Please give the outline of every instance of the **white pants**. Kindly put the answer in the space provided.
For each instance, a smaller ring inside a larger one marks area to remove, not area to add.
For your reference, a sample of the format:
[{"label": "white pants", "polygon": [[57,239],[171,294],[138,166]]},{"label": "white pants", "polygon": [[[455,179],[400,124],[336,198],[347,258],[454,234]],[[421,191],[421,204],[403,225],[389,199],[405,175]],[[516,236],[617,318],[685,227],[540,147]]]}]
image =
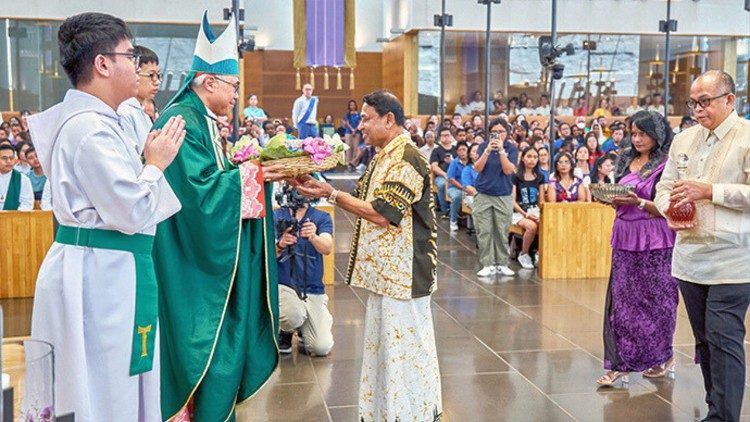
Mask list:
[{"label": "white pants", "polygon": [[319,356],[326,356],[331,350],[334,344],[332,332],[333,319],[327,307],[329,297],[325,294],[308,294],[307,299],[304,301],[299,298],[295,290],[283,284],[279,284],[279,320],[281,330],[287,332],[299,330],[304,340],[306,352]]},{"label": "white pants", "polygon": [[439,420],[442,411],[441,384],[429,296],[410,300],[401,300],[371,293],[367,303],[361,381],[359,393],[359,414],[362,421],[368,422],[381,421],[422,422]]}]

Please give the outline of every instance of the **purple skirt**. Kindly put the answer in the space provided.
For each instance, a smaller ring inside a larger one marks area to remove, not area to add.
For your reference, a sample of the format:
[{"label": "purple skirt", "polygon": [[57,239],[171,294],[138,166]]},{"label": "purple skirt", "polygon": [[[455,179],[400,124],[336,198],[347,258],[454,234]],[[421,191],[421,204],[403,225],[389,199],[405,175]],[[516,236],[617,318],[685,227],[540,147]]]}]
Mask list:
[{"label": "purple skirt", "polygon": [[672,345],[676,322],[676,311],[678,303],[678,282],[671,274],[672,248],[668,248],[639,252],[613,250],[612,266],[607,295],[604,320],[604,344],[605,350],[604,369],[625,372],[639,372],[664,363],[673,356]]}]

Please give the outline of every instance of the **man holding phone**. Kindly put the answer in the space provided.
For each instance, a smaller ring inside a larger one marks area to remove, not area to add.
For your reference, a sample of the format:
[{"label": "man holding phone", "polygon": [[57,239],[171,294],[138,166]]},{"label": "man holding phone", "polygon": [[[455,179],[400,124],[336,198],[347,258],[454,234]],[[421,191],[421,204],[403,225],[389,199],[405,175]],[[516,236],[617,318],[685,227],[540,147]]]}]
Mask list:
[{"label": "man holding phone", "polygon": [[489,123],[489,143],[481,144],[477,152],[478,158],[473,165],[477,173],[476,188],[477,192],[474,202],[474,208],[472,214],[476,228],[480,259],[483,268],[476,274],[481,277],[494,276],[497,272],[504,276],[512,276],[516,273],[508,267],[509,259],[508,243],[504,240],[512,219],[512,185],[511,176],[515,172],[518,159],[518,149],[514,143],[509,140],[510,126],[505,120],[495,119]]}]

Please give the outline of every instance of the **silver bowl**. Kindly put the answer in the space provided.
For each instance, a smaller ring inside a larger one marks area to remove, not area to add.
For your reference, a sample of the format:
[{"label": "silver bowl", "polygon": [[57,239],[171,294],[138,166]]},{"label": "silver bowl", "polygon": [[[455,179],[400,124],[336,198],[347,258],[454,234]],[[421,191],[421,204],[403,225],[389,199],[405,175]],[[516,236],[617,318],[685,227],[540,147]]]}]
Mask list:
[{"label": "silver bowl", "polygon": [[626,196],[631,192],[635,192],[635,186],[628,184],[624,185],[618,184],[593,184],[592,182],[589,186],[593,196],[598,200],[605,203],[611,203],[615,197],[622,196]]}]

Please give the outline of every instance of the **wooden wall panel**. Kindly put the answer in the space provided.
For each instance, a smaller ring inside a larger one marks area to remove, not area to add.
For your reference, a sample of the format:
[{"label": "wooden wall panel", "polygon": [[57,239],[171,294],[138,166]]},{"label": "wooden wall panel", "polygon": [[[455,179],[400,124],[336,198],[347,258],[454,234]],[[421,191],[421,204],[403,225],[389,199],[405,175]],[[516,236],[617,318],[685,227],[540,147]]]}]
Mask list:
[{"label": "wooden wall panel", "polygon": [[[390,42],[385,44],[382,56],[382,79],[383,87],[390,90],[399,98],[403,100],[405,91],[405,57],[407,45],[406,36],[401,36]],[[407,111],[407,114],[411,113]]]},{"label": "wooden wall panel", "polygon": [[[294,100],[302,94],[295,86],[296,71],[293,65],[293,51],[263,50],[246,54],[243,60],[245,93],[255,92],[259,97],[259,103],[269,116],[282,118],[291,116],[291,111]],[[354,98],[361,107],[361,99],[365,94],[382,87],[382,54],[359,52],[357,56],[357,66],[354,71],[355,89],[349,90],[350,69],[342,69],[342,90],[336,90],[336,73],[334,69],[329,69],[329,90],[324,90],[324,74],[322,69],[316,69],[314,95],[319,96],[318,119],[322,120],[326,114],[331,114],[337,122],[345,113],[348,100]],[[301,84],[309,82],[309,69],[300,69]],[[246,98],[242,98],[241,106],[244,107]]]},{"label": "wooden wall panel", "polygon": [[53,221],[52,212],[48,211],[18,212],[10,211],[2,211],[0,215],[0,276],[0,298],[33,297],[38,270],[47,252],[53,241]]},{"label": "wooden wall panel", "polygon": [[540,255],[539,276],[543,279],[579,278],[608,278],[611,267],[611,252],[610,241],[615,212],[611,207],[596,203],[543,203],[541,215],[541,226],[539,231]]}]

